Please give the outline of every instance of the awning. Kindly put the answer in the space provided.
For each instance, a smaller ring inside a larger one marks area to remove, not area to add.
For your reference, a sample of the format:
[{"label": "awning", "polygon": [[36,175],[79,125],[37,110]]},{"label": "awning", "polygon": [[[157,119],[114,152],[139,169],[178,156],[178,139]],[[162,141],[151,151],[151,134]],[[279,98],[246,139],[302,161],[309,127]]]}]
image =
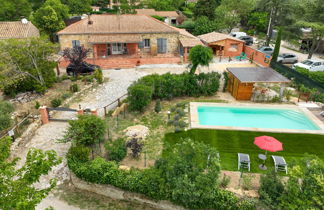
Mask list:
[{"label": "awning", "polygon": [[185,47],[193,47],[199,45],[203,45],[203,44],[200,40],[196,39],[179,39],[182,46]]},{"label": "awning", "polygon": [[131,35],[127,34],[116,34],[112,35],[91,35],[89,38],[89,43],[138,43],[142,41],[141,36],[132,34]]}]

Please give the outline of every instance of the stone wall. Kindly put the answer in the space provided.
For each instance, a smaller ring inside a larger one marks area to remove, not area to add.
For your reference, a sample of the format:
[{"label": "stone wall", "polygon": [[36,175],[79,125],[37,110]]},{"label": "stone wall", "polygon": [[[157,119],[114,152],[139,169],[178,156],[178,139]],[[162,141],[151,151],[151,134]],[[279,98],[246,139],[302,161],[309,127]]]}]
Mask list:
[{"label": "stone wall", "polygon": [[113,199],[122,200],[133,201],[144,204],[148,204],[154,208],[169,210],[184,210],[184,208],[179,206],[177,206],[168,201],[155,201],[144,196],[140,194],[126,191],[120,189],[110,185],[103,185],[85,182],[77,177],[71,172],[71,181],[75,187],[79,189],[84,190],[95,193],[112,198]]}]

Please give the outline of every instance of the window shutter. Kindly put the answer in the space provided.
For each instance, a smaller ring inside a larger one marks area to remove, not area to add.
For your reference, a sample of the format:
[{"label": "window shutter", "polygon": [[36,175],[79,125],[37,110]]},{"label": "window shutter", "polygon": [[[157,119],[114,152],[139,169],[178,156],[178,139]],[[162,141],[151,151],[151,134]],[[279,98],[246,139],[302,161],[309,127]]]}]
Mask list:
[{"label": "window shutter", "polygon": [[166,53],[167,51],[167,39],[162,39],[162,46],[163,52],[161,53]]},{"label": "window shutter", "polygon": [[141,41],[139,44],[139,48],[141,49],[144,48],[144,41]]},{"label": "window shutter", "polygon": [[158,53],[162,53],[162,39],[157,39]]}]

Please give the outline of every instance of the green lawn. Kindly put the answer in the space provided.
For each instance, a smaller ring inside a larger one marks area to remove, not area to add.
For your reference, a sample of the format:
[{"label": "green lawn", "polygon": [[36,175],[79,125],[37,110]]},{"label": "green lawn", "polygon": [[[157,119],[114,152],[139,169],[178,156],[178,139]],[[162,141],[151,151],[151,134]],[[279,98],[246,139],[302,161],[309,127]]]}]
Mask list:
[{"label": "green lawn", "polygon": [[[250,155],[251,163],[251,172],[263,173],[264,172],[257,167],[261,162],[256,155],[266,152],[253,144],[254,137],[265,135],[272,136],[282,142],[284,150],[275,153],[269,152],[268,153],[266,164],[270,171],[273,167],[273,163],[271,155],[276,155],[283,156],[286,160],[288,164],[288,170],[289,168],[289,162],[293,159],[302,157],[305,153],[314,154],[324,159],[324,152],[323,148],[324,142],[324,135],[302,134],[276,133],[258,132],[243,131],[221,130],[193,129],[185,132],[173,133],[169,133],[165,135],[165,142],[172,144],[181,141],[181,139],[189,137],[194,140],[206,143],[216,148],[220,152],[221,166],[223,170],[228,170],[237,171],[237,153],[246,153]],[[164,155],[166,155],[167,151],[164,151]]]}]

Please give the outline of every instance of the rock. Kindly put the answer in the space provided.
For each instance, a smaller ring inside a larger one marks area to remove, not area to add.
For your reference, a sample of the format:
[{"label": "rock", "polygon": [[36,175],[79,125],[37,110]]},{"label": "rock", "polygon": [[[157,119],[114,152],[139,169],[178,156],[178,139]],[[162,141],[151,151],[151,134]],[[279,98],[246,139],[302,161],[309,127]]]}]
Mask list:
[{"label": "rock", "polygon": [[141,125],[134,125],[136,126],[131,126],[125,129],[124,131],[126,136],[131,137],[137,138],[140,139],[145,139],[148,134],[149,134],[149,130],[148,127]]}]

